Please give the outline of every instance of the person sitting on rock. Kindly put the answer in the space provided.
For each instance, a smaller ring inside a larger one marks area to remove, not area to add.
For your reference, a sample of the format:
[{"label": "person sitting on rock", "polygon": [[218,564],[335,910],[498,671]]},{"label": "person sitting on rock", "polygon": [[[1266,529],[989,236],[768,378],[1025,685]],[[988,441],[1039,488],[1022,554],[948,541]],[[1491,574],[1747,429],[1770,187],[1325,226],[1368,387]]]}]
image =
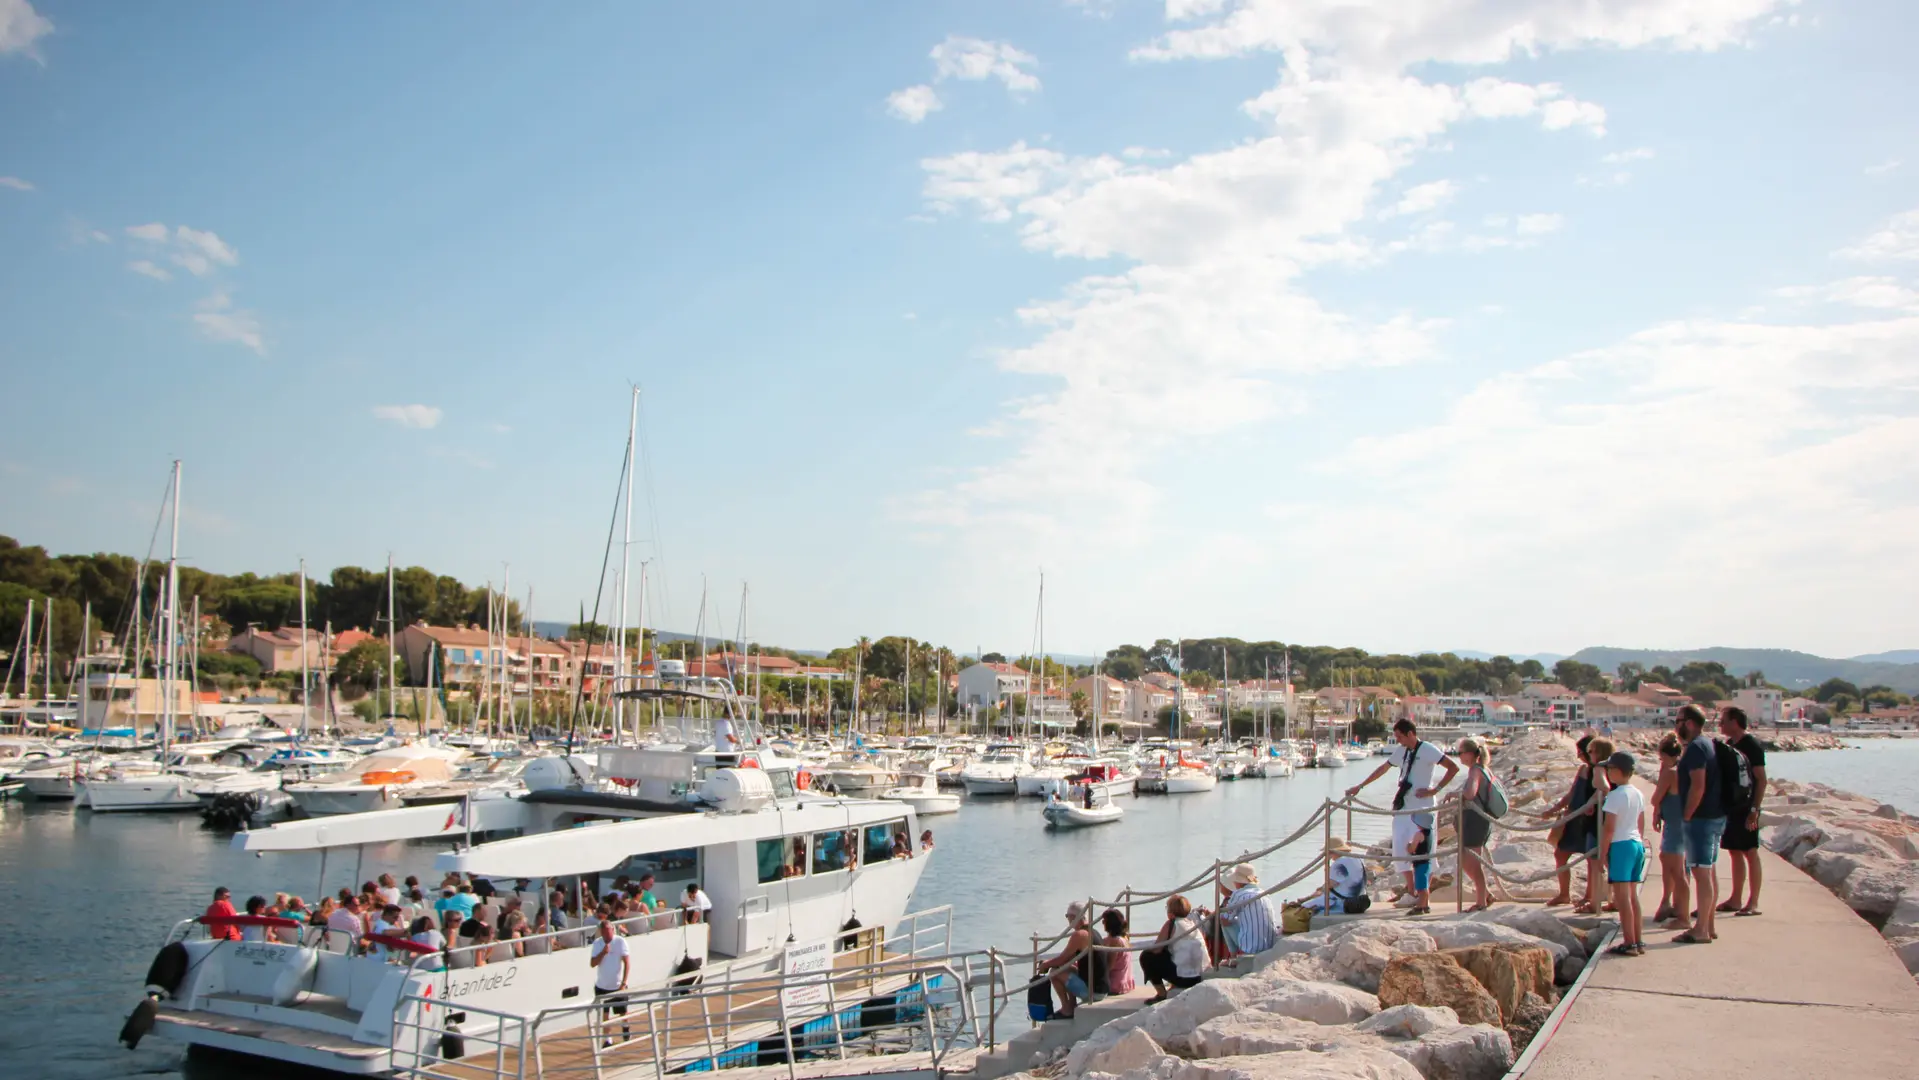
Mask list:
[{"label": "person sitting on rock", "polygon": [[1047,976],[1060,1003],[1053,1016],[1058,1019],[1072,1019],[1079,1003],[1091,997],[1091,976],[1094,957],[1086,905],[1081,901],[1075,901],[1068,905],[1065,918],[1071,928],[1059,954],[1040,963],[1040,971]]},{"label": "person sitting on rock", "polygon": [[1301,906],[1316,913],[1360,913],[1371,904],[1361,905],[1355,902],[1367,895],[1368,874],[1364,863],[1352,854],[1352,846],[1343,839],[1335,837],[1327,848],[1327,856],[1332,859],[1330,870],[1330,896],[1324,887],[1316,894],[1301,902]]}]

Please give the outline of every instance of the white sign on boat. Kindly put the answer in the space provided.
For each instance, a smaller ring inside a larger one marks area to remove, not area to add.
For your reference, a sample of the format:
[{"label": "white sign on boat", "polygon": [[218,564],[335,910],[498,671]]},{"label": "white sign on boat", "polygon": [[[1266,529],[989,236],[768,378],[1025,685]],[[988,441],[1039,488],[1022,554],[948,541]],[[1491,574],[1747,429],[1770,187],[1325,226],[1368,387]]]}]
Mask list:
[{"label": "white sign on boat", "polygon": [[788,945],[782,960],[783,987],[782,992],[783,1006],[789,1010],[824,1005],[829,1001],[827,977],[832,965],[831,941],[821,940],[816,942]]}]

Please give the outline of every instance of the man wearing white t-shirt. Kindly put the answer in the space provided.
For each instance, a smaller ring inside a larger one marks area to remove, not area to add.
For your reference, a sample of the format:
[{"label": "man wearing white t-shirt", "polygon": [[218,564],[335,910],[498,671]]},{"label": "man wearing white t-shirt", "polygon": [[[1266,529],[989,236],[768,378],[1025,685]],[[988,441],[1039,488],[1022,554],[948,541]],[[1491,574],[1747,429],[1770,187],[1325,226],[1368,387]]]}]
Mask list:
[{"label": "man wearing white t-shirt", "polygon": [[[1402,719],[1394,723],[1393,734],[1400,748],[1362,782],[1347,791],[1349,798],[1391,770],[1399,770],[1399,783],[1393,802],[1394,811],[1424,811],[1394,816],[1392,838],[1395,870],[1402,873],[1407,893],[1414,899],[1410,914],[1429,914],[1430,858],[1413,863],[1407,860],[1414,855],[1430,856],[1434,819],[1432,812],[1438,792],[1450,783],[1459,770],[1458,764],[1437,745],[1422,741],[1412,720]],[[1443,770],[1443,777],[1435,783],[1432,776],[1436,766]]]},{"label": "man wearing white t-shirt", "polygon": [[[595,974],[595,999],[613,999],[602,1006],[601,1015],[603,1030],[615,1012],[621,1017],[622,1040],[631,1038],[627,1020],[627,1006],[624,995],[629,974],[629,957],[626,939],[617,934],[613,921],[603,920],[600,924],[598,938],[592,946],[590,958]],[[603,1045],[610,1046],[612,1041],[609,1037]]]},{"label": "man wearing white t-shirt", "polygon": [[714,752],[719,753],[730,753],[737,752],[740,748],[739,740],[733,731],[732,723],[728,717],[722,715],[714,720]]}]

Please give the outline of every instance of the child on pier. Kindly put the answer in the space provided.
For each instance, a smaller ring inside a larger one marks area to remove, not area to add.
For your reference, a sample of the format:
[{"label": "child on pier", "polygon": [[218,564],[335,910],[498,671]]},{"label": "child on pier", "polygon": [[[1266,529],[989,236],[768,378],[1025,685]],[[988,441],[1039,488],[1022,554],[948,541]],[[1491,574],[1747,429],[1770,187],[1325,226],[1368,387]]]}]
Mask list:
[{"label": "child on pier", "polygon": [[1645,875],[1647,856],[1644,840],[1645,798],[1631,782],[1637,764],[1632,754],[1622,751],[1611,754],[1603,765],[1610,786],[1603,803],[1602,831],[1606,841],[1603,848],[1614,905],[1619,913],[1623,941],[1611,950],[1614,955],[1635,956],[1643,954],[1643,918],[1639,894]]}]

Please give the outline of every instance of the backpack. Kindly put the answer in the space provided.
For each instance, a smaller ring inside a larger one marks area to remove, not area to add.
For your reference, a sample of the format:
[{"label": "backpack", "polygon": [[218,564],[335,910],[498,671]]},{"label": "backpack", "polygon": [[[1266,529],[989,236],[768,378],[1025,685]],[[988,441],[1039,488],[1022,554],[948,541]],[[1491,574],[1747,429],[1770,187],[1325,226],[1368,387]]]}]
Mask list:
[{"label": "backpack", "polygon": [[1490,771],[1483,771],[1486,784],[1481,796],[1482,808],[1488,818],[1495,819],[1503,818],[1511,810],[1507,796],[1502,787]]},{"label": "backpack", "polygon": [[1752,803],[1753,781],[1750,761],[1743,753],[1725,741],[1713,740],[1716,762],[1720,775],[1720,790],[1722,807],[1728,815],[1745,812]]}]

